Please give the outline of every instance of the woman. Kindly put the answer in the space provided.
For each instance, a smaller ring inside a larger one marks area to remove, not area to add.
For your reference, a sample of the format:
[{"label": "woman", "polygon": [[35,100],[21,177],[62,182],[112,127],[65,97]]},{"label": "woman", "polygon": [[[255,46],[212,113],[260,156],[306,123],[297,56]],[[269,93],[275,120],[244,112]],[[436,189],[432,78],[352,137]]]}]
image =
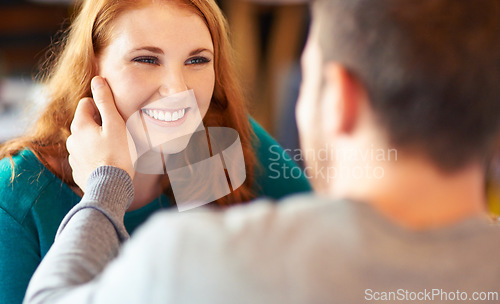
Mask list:
[{"label": "woman", "polygon": [[[117,0],[85,1],[61,45],[61,52],[49,65],[44,81],[49,92],[50,102],[38,120],[32,132],[3,146],[0,155],[3,159],[0,163],[0,284],[0,303],[21,303],[31,275],[52,244],[58,226],[63,217],[80,199],[81,191],[73,180],[65,146],[76,107],[80,99],[91,96],[90,81],[96,74],[104,77],[112,90],[117,108],[124,120],[149,102],[181,91],[194,90],[204,126],[228,127],[238,131],[244,157],[247,177],[243,185],[230,194],[217,200],[214,205],[226,206],[261,196],[278,198],[294,192],[306,191],[310,189],[303,175],[297,176],[298,167],[284,157],[283,151],[248,115],[245,109],[242,95],[235,80],[224,18],[214,1],[200,0],[131,1]],[[130,234],[155,211],[172,205],[172,188],[167,177],[136,173],[134,178],[135,198],[125,217],[125,226]]]}]

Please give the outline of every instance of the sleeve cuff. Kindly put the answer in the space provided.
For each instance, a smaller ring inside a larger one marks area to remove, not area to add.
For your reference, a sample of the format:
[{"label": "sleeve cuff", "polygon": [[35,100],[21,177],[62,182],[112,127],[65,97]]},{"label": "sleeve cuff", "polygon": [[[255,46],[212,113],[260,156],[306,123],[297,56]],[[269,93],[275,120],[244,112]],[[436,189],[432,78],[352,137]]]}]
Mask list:
[{"label": "sleeve cuff", "polygon": [[57,237],[61,233],[74,214],[83,209],[91,208],[99,211],[108,218],[115,228],[119,238],[122,242],[129,238],[129,236],[124,226],[123,221],[124,216],[134,197],[134,190],[132,180],[127,172],[116,167],[108,166],[101,166],[92,172],[87,182],[86,191],[80,202],[74,207],[70,211],[63,219],[57,232]]},{"label": "sleeve cuff", "polygon": [[101,166],[94,170],[89,177],[85,191],[84,198],[89,201],[102,202],[101,204],[105,204],[107,208],[118,210],[123,210],[123,214],[130,205],[134,196],[134,190],[132,180],[127,172],[116,167],[110,166]]}]

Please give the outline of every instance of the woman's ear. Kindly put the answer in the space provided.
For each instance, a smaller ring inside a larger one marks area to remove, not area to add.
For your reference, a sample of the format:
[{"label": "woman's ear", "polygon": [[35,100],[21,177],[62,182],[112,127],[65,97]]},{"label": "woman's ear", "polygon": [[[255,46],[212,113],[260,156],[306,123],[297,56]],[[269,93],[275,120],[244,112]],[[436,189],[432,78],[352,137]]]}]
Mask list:
[{"label": "woman's ear", "polygon": [[329,133],[342,134],[349,134],[354,130],[359,118],[359,105],[361,94],[361,88],[355,78],[351,76],[345,67],[335,62],[331,62],[326,64],[324,71],[324,91],[322,103],[322,114],[325,131]]}]

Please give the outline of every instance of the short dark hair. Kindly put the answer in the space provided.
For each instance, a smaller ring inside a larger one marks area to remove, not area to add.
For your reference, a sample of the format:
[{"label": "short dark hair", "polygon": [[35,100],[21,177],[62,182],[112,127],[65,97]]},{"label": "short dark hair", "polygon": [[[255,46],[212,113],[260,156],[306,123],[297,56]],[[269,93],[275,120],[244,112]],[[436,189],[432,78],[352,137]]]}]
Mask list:
[{"label": "short dark hair", "polygon": [[325,61],[335,61],[344,65],[351,74],[359,80],[367,91],[373,109],[380,123],[387,130],[392,145],[421,152],[442,169],[446,171],[453,171],[459,169],[473,161],[488,159],[495,141],[499,139],[500,121],[500,0],[316,0],[313,9],[313,20],[320,23],[319,43]]}]

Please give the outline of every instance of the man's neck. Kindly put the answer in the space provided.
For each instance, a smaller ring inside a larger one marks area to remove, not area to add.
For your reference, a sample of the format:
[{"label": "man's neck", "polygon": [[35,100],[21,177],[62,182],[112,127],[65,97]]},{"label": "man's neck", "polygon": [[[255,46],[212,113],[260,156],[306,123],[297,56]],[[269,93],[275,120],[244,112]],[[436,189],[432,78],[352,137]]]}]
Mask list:
[{"label": "man's neck", "polygon": [[413,229],[421,230],[450,225],[466,218],[478,215],[485,212],[486,206],[485,202],[483,170],[480,165],[472,165],[453,173],[447,174],[440,171],[424,159],[413,158],[411,159],[401,159],[393,163],[378,164],[384,169],[384,175],[381,179],[369,178],[346,180],[336,185],[332,192],[336,198],[346,198],[369,203],[382,214],[399,225]]}]

